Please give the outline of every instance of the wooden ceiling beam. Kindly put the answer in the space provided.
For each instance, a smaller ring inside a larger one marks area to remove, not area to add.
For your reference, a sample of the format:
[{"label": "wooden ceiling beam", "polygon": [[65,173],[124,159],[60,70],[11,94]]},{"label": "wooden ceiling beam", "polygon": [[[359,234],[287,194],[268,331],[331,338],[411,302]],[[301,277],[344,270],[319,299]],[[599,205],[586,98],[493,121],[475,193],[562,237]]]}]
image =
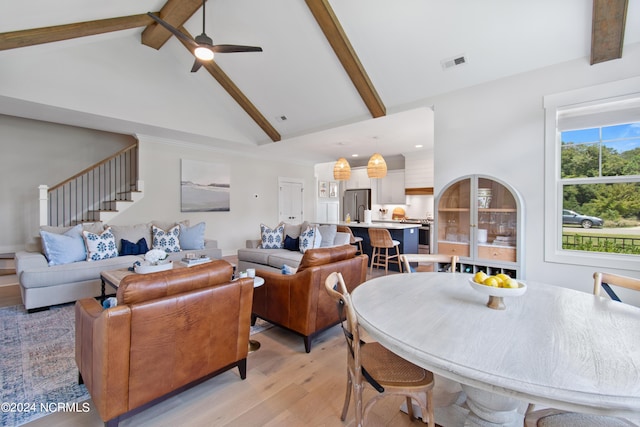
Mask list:
[{"label": "wooden ceiling beam", "polygon": [[10,32],[0,33],[0,51],[3,50],[26,47],[35,45],[72,39],[81,37],[94,35],[146,26],[155,21],[145,14],[122,17],[76,23]]},{"label": "wooden ceiling beam", "polygon": [[[236,102],[274,142],[281,141],[281,136],[278,132],[242,92],[221,68],[213,61],[202,61],[203,66],[218,82]],[[193,54],[194,53],[190,45],[178,38],[175,38],[179,41]],[[193,38],[183,26],[177,29],[189,37]]]},{"label": "wooden ceiling beam", "polygon": [[627,11],[628,5],[628,0],[593,0],[592,32],[591,47],[591,65],[615,59],[621,58],[622,54]]},{"label": "wooden ceiling beam", "polygon": [[[181,27],[202,5],[202,0],[168,0],[157,15],[175,28]],[[160,49],[169,39],[173,34],[154,21],[144,29],[142,36],[142,43],[155,49]]]},{"label": "wooden ceiling beam", "polygon": [[[144,44],[158,49],[173,35],[146,14],[123,17],[61,25],[4,33],[0,33],[0,51],[58,41],[141,27],[148,27],[143,31],[142,38]],[[281,136],[215,62],[211,61],[203,66],[274,142],[281,140]],[[176,27],[191,37],[182,25],[202,4],[201,0],[169,0],[163,7],[159,14],[172,25],[177,22]]]},{"label": "wooden ceiling beam", "polygon": [[374,118],[380,117],[386,115],[386,109],[374,86],[370,80],[365,70],[353,48],[341,25],[327,0],[305,0],[308,7],[315,18],[345,70],[356,88],[365,104]]},{"label": "wooden ceiling beam", "polygon": [[[214,61],[203,62],[203,67],[209,72],[236,102],[254,121],[269,137],[273,142],[281,141],[281,136],[276,130],[227,75]],[[168,0],[159,13],[159,17],[189,37],[193,38],[182,25],[202,6],[202,0]],[[142,32],[142,43],[156,49],[160,49],[173,34],[154,21]],[[178,37],[177,39],[193,54],[191,47]]]}]

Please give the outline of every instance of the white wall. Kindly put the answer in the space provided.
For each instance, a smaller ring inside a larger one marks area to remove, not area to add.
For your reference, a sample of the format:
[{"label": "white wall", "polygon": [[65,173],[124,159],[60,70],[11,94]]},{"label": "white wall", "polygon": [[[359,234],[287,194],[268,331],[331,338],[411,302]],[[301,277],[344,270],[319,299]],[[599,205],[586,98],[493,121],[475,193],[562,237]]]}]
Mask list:
[{"label": "white wall", "polygon": [[334,182],[338,185],[338,189],[340,189],[340,181],[336,181],[333,176],[333,167],[336,162],[329,162],[314,165],[315,177],[315,188],[310,192],[313,192],[316,199],[315,210],[316,214],[314,220],[321,223],[328,222],[335,222],[341,220],[340,215],[341,194],[338,190],[338,197],[327,197],[319,198],[319,181]]},{"label": "white wall", "polygon": [[0,253],[13,252],[24,247],[37,233],[39,223],[38,186],[42,184],[53,186],[88,167],[104,159],[135,142],[134,137],[9,116],[0,114],[0,183],[0,227],[3,231],[0,235]]},{"label": "white wall", "polygon": [[[144,198],[114,219],[113,224],[135,224],[154,220],[165,221],[188,219],[192,225],[202,221],[206,222],[206,237],[217,240],[224,255],[235,255],[238,248],[244,248],[247,239],[260,239],[260,223],[273,227],[278,223],[278,176],[302,179],[305,187],[304,220],[315,220],[315,182],[313,166],[284,161],[261,159],[257,148],[255,156],[245,156],[207,149],[174,141],[165,141],[139,136],[141,165],[140,170],[140,177],[144,182]],[[208,162],[229,164],[231,168],[231,206],[229,212],[197,212],[181,213],[180,208],[180,192],[181,158]]]},{"label": "white wall", "polygon": [[[206,237],[217,240],[224,255],[235,254],[238,248],[245,247],[246,239],[258,239],[260,222],[274,227],[278,220],[278,176],[302,179],[305,187],[304,220],[315,220],[315,179],[312,165],[265,159],[257,148],[251,156],[226,153],[173,141],[152,140],[140,135],[140,178],[145,184],[144,198],[114,219],[113,224],[134,224],[157,220],[168,221],[188,218],[192,224],[202,221],[206,222]],[[135,142],[134,137],[32,120],[0,115],[0,127],[2,150],[0,158],[0,180],[4,183],[0,188],[0,226],[4,231],[0,240],[0,252],[11,252],[31,248],[38,233],[38,185],[45,184],[52,186],[91,165]],[[182,158],[213,162],[222,162],[231,166],[231,212],[180,213],[180,190],[181,162]]]},{"label": "white wall", "polygon": [[[592,66],[586,58],[481,85],[430,99],[424,103],[435,107],[435,189],[436,195],[449,182],[460,176],[471,174],[486,174],[505,181],[517,189],[523,197],[525,206],[525,272],[527,280],[536,280],[591,292],[593,268],[544,262],[543,252],[544,172],[544,121],[543,96],[640,75],[640,45],[625,47],[624,58]],[[640,277],[637,271],[618,271],[622,274]]]}]

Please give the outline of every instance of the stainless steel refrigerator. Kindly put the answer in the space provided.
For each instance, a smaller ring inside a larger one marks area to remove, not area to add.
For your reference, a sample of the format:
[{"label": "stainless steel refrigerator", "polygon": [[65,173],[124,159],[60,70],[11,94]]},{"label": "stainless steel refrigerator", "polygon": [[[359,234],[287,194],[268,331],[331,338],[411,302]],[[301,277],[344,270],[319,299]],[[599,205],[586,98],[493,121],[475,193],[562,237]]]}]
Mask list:
[{"label": "stainless steel refrigerator", "polygon": [[370,209],[371,209],[371,189],[350,189],[345,191],[343,198],[342,220],[344,220],[349,213],[352,222],[364,222],[364,211]]}]

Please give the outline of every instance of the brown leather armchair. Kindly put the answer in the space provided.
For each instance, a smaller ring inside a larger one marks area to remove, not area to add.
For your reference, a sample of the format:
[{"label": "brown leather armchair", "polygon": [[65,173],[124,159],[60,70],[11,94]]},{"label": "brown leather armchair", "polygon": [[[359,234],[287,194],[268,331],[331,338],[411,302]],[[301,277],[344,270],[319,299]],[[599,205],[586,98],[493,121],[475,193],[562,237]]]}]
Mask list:
[{"label": "brown leather armchair", "polygon": [[95,299],[84,299],[76,302],[76,361],[80,374],[102,419],[108,426],[115,425],[132,412],[151,405],[222,372],[237,366],[242,379],[246,378],[246,361],[250,329],[253,280],[246,278],[231,282],[233,267],[225,261],[217,260],[210,263],[149,274],[130,274],[122,280],[117,291],[117,306],[104,310]]},{"label": "brown leather armchair", "polygon": [[312,339],[319,333],[339,322],[335,303],[324,290],[324,281],[334,270],[341,273],[350,292],[366,280],[368,255],[355,256],[356,247],[349,245],[335,247],[312,249],[306,251],[295,274],[285,275],[264,270],[257,270],[255,274],[265,279],[264,285],[254,289],[252,323],[258,317],[290,330],[304,337],[305,352],[310,352]]}]

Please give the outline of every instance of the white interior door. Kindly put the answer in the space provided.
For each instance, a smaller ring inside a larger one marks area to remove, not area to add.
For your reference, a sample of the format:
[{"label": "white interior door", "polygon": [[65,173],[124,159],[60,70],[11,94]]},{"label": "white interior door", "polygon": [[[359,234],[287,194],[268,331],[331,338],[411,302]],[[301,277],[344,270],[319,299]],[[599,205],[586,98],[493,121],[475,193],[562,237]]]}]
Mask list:
[{"label": "white interior door", "polygon": [[304,184],[302,180],[283,178],[279,178],[279,221],[294,224],[302,223],[303,215]]}]

